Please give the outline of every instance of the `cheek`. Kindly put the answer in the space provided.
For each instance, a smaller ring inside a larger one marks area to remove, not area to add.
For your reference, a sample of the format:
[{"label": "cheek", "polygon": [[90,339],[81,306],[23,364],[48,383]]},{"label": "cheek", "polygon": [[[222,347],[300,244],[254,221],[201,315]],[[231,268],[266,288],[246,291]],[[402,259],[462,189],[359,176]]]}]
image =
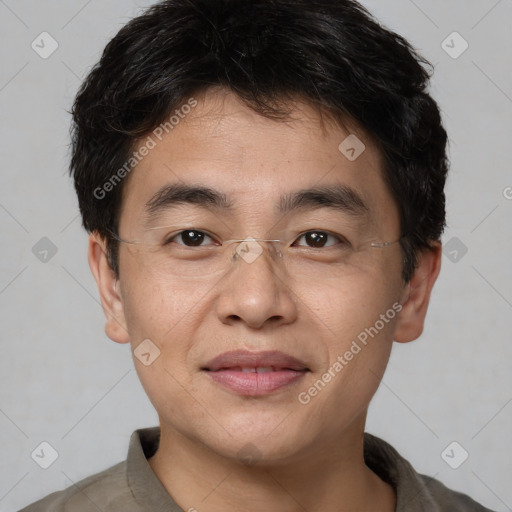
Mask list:
[{"label": "cheek", "polygon": [[336,333],[336,337],[329,343],[329,351],[331,363],[342,358],[344,366],[344,372],[347,376],[365,371],[374,372],[377,376],[382,374],[388,360],[393,340],[394,327],[396,320],[396,312],[392,307],[392,303],[376,301],[371,301],[364,299],[358,302],[355,298],[349,304],[345,303],[343,313],[329,319],[331,331]]},{"label": "cheek", "polygon": [[306,288],[299,294],[314,318],[314,322],[322,332],[322,336],[328,352],[328,360],[322,371],[336,375],[332,379],[333,385],[328,385],[333,389],[343,388],[342,395],[336,392],[340,400],[346,399],[346,393],[363,394],[374,391],[385,369],[390,354],[397,314],[401,307],[397,300],[400,288],[375,275],[364,278],[360,275],[351,279],[347,278],[343,283],[324,286],[316,290]]},{"label": "cheek", "polygon": [[122,272],[122,286],[123,306],[127,327],[133,344],[142,339],[149,338],[162,345],[169,339],[179,340],[183,338],[177,334],[186,332],[195,313],[205,299],[206,287],[197,282],[177,279],[172,279],[167,276],[155,275],[150,269],[140,268],[134,258],[126,257],[123,263]]},{"label": "cheek", "polygon": [[393,294],[385,286],[375,287],[376,280],[370,280],[364,287],[362,279],[357,281],[358,286],[347,280],[345,289],[341,290],[336,287],[324,288],[321,293],[315,294],[309,291],[308,300],[316,300],[317,325],[322,331],[328,354],[328,361],[323,368],[311,375],[304,387],[300,398],[311,418],[332,418],[330,424],[322,427],[326,436],[337,435],[341,429],[363,414],[377,389],[388,362],[391,349],[396,318],[396,311],[393,307]]},{"label": "cheek", "polygon": [[172,417],[182,417],[182,411],[194,405],[189,403],[195,392],[194,385],[189,370],[187,357],[191,350],[195,327],[200,315],[200,307],[205,298],[205,290],[197,286],[181,285],[161,279],[144,279],[141,275],[135,274],[137,278],[127,279],[124,284],[123,302],[132,351],[144,340],[149,339],[156,345],[158,355],[152,363],[146,366],[133,354],[134,364],[141,383],[148,397],[157,411],[164,412]]},{"label": "cheek", "polygon": [[145,366],[134,356],[134,363],[143,386],[155,406],[163,390],[179,397],[182,386],[192,386],[188,372],[188,357],[193,347],[194,333],[203,320],[210,295],[208,292],[214,285],[206,286],[195,281],[178,280],[163,276],[155,276],[146,270],[138,268],[137,264],[127,257],[123,262],[122,273],[122,288],[123,306],[127,328],[130,336],[132,352],[136,349],[142,341],[148,339],[156,345],[159,355],[150,366]]},{"label": "cheek", "polygon": [[400,297],[401,288],[398,271],[389,272],[389,267],[387,272],[383,269],[377,269],[372,272],[361,272],[348,275],[343,279],[325,281],[315,287],[312,283],[307,286],[296,287],[294,291],[299,299],[307,306],[306,311],[310,311],[325,328],[326,333],[332,333],[328,338],[342,339],[348,336],[357,336],[361,330],[374,324]]}]

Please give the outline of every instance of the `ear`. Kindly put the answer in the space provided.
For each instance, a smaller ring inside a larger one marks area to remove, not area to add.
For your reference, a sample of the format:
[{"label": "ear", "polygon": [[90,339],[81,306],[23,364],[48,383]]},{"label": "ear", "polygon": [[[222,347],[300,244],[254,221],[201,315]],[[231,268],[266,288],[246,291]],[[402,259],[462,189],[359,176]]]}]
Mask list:
[{"label": "ear", "polygon": [[89,236],[89,242],[88,255],[89,265],[96,281],[100,295],[102,307],[106,317],[105,332],[109,338],[118,343],[126,343],[130,342],[127,330],[122,299],[119,288],[119,282],[108,261],[107,255],[106,242],[96,231]]},{"label": "ear", "polygon": [[440,242],[434,242],[431,248],[424,249],[418,255],[418,265],[410,281],[404,288],[402,298],[402,309],[398,315],[395,327],[394,340],[401,343],[409,342],[418,338],[422,333],[429,303],[432,289],[440,271],[442,255],[442,247]]}]

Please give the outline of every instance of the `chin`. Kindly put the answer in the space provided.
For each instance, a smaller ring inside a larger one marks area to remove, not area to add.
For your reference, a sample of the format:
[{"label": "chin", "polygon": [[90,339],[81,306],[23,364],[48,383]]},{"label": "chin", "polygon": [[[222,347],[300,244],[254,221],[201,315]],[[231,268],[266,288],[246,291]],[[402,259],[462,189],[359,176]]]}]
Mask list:
[{"label": "chin", "polygon": [[277,417],[268,415],[255,421],[238,421],[234,423],[223,423],[230,435],[223,430],[220,438],[213,439],[200,439],[219,454],[232,460],[239,460],[242,464],[260,466],[269,465],[273,466],[282,465],[295,459],[300,452],[306,449],[309,437],[305,431],[298,426],[289,424],[282,428],[286,422],[286,413]]}]

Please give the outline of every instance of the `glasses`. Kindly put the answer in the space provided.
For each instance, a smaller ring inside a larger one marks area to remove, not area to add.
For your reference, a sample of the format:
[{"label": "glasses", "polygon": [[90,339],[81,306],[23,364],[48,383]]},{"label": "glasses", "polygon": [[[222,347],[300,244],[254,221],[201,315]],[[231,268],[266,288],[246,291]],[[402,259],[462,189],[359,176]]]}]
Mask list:
[{"label": "glasses", "polygon": [[153,274],[188,279],[198,279],[227,274],[236,267],[255,264],[263,258],[267,263],[271,261],[276,272],[289,278],[321,280],[336,279],[355,272],[363,272],[375,267],[383,250],[396,245],[401,239],[385,242],[367,239],[350,241],[340,234],[318,229],[308,231],[282,239],[267,239],[250,237],[242,239],[228,239],[223,241],[206,231],[194,228],[177,230],[171,226],[148,229],[136,240],[126,240],[113,233],[113,238],[127,246],[130,252],[137,258],[140,265]]}]

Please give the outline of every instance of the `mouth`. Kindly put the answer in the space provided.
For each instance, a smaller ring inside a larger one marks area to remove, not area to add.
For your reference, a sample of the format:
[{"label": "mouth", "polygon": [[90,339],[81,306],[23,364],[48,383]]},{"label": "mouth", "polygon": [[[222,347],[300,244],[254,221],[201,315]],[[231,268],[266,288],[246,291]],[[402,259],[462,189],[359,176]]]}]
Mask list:
[{"label": "mouth", "polygon": [[279,351],[251,352],[247,351],[232,351],[221,354],[207,363],[201,370],[207,374],[214,382],[240,395],[251,396],[258,396],[265,395],[291,385],[302,379],[306,373],[311,371],[303,362],[294,357]]}]

